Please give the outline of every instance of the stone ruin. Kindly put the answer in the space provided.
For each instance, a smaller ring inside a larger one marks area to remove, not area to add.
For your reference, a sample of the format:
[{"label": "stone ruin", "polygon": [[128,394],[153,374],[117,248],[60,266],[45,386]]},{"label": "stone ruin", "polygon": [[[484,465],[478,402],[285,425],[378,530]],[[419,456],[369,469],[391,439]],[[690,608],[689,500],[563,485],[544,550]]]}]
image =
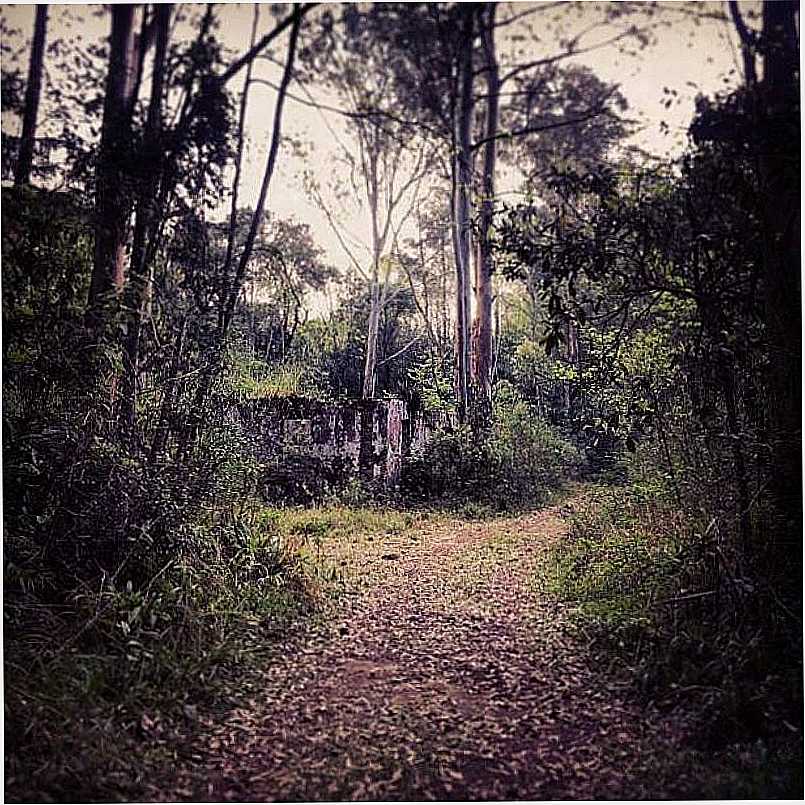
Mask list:
[{"label": "stone ruin", "polygon": [[304,492],[304,485],[319,484],[335,487],[356,477],[374,489],[395,490],[399,483],[403,458],[413,450],[424,446],[437,423],[421,415],[413,415],[404,401],[399,399],[371,400],[352,400],[329,402],[294,396],[245,401],[236,405],[237,416],[253,447],[255,457],[266,467],[263,486]]}]

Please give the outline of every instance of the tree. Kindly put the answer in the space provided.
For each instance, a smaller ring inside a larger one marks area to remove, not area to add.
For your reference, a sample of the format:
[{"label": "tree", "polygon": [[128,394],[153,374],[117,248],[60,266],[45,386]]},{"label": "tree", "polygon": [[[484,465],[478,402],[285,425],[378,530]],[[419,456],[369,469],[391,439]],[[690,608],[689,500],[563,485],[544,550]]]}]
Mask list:
[{"label": "tree", "polygon": [[146,168],[139,180],[136,192],[136,214],[128,280],[124,294],[124,309],[127,314],[126,327],[123,338],[124,366],[121,400],[121,423],[125,436],[129,438],[133,435],[136,411],[136,389],[139,365],[141,327],[148,280],[148,248],[153,245],[155,224],[158,220],[159,186],[161,175],[163,112],[162,108],[166,82],[166,62],[173,5],[166,3],[156,6],[153,23],[155,27],[155,55],[153,60],[151,89],[142,147]]},{"label": "tree", "polygon": [[418,131],[404,120],[396,120],[392,112],[397,101],[383,65],[394,56],[385,40],[375,40],[358,12],[352,8],[345,10],[343,35],[327,52],[308,51],[306,80],[322,80],[337,93],[344,109],[348,132],[354,137],[355,149],[338,141],[341,162],[349,169],[352,197],[365,207],[369,220],[368,267],[348,243],[339,224],[322,195],[317,181],[308,181],[309,191],[318,205],[325,213],[355,272],[366,281],[370,303],[365,343],[362,395],[366,400],[375,396],[377,382],[378,340],[384,307],[393,299],[392,274],[395,264],[389,253],[395,245],[399,233],[413,212],[421,180],[433,168],[432,149]]},{"label": "tree", "polygon": [[129,170],[132,159],[132,118],[135,95],[138,38],[135,32],[135,6],[121,4],[111,7],[110,50],[104,100],[103,118],[96,176],[96,210],[95,253],[87,309],[87,321],[95,344],[101,336],[100,328],[107,320],[112,298],[123,287],[125,276],[125,248],[131,204]]},{"label": "tree", "polygon": [[[481,410],[488,407],[491,393],[492,341],[492,252],[486,242],[490,230],[486,225],[494,211],[495,169],[498,144],[584,124],[607,112],[611,94],[591,99],[588,106],[568,104],[568,113],[539,121],[526,114],[520,125],[500,106],[501,88],[508,82],[518,82],[510,97],[521,98],[528,94],[520,85],[542,70],[584,51],[635,39],[644,44],[647,33],[630,24],[602,41],[583,47],[582,37],[611,24],[620,12],[606,5],[602,8],[601,21],[570,37],[564,37],[555,53],[531,60],[522,52],[504,69],[499,65],[494,42],[500,31],[552,6],[537,6],[498,20],[495,4],[382,4],[363,13],[350,9],[351,28],[364,38],[368,30],[392,52],[385,62],[390,64],[394,95],[399,103],[393,111],[379,104],[371,112],[388,120],[400,120],[424,133],[449,154],[452,181],[451,216],[456,274],[456,394],[462,420],[469,412],[473,395]],[[474,155],[483,151],[480,183],[476,178]],[[485,74],[485,92],[479,93],[475,79]],[[470,339],[471,300],[474,287],[475,315]],[[499,122],[504,113],[512,125],[502,130]],[[477,246],[473,248],[473,227],[478,226]],[[475,112],[483,107],[483,118]],[[537,93],[531,92],[531,106]]]},{"label": "tree", "polygon": [[35,25],[25,94],[23,123],[17,163],[14,178],[15,187],[20,187],[29,183],[32,167],[42,79],[48,11],[48,6],[44,4],[36,7]]},{"label": "tree", "polygon": [[[103,355],[103,344],[114,345],[118,339],[124,355],[122,393],[119,400],[119,423],[128,440],[133,436],[140,362],[141,323],[149,289],[150,266],[159,251],[161,234],[180,185],[203,187],[228,157],[229,101],[224,91],[226,83],[252,62],[258,54],[286,28],[293,26],[292,45],[296,42],[300,20],[311,6],[300,6],[220,73],[213,71],[220,58],[220,48],[211,35],[214,19],[212,5],[202,14],[196,38],[184,54],[168,54],[171,6],[159,5],[150,10],[146,7],[116,6],[112,8],[112,28],[96,180],[97,192],[95,254],[86,315],[93,355]],[[147,55],[155,41],[156,49],[152,67],[151,91],[141,136],[135,110]],[[251,247],[248,242],[233,282],[227,287],[222,304],[221,339],[225,338],[231,311],[238,293]],[[284,96],[281,92],[275,122],[273,143],[261,200],[263,204],[279,146],[279,124]],[[173,127],[164,127],[163,100],[178,87],[178,106]],[[132,210],[135,214],[129,261],[125,260]],[[116,398],[116,374],[113,368],[109,399]],[[120,302],[123,316],[116,330]]]},{"label": "tree", "polygon": [[781,542],[790,544],[789,549],[795,558],[801,558],[802,516],[802,478],[801,455],[802,435],[801,368],[802,364],[800,258],[801,227],[799,210],[801,205],[799,135],[799,63],[798,28],[799,4],[788,0],[777,1],[765,0],[763,7],[763,27],[760,39],[763,65],[758,124],[760,193],[764,226],[764,309],[769,342],[772,454],[778,478],[775,488],[776,506],[780,518]]},{"label": "tree", "polygon": [[[802,514],[801,423],[801,374],[800,189],[799,49],[797,36],[798,4],[785,0],[763,3],[761,31],[751,31],[745,23],[737,3],[730,3],[730,12],[741,42],[745,86],[714,104],[703,101],[691,131],[697,140],[723,152],[754,160],[757,167],[756,214],[761,224],[758,239],[763,244],[762,273],[758,285],[762,298],[768,360],[769,438],[774,478],[771,488],[777,519],[776,535],[786,562],[801,556]],[[763,74],[758,82],[758,56]]]},{"label": "tree", "polygon": [[[324,253],[316,243],[309,226],[292,218],[284,219],[265,212],[255,245],[248,273],[244,281],[244,300],[240,307],[240,319],[248,327],[255,354],[262,356],[266,362],[283,362],[292,355],[295,337],[308,316],[307,297],[311,291],[322,291],[336,275],[335,269],[326,263]],[[241,210],[237,220],[234,249],[241,248],[253,216],[251,210]],[[249,298],[245,298],[248,288]]]},{"label": "tree", "polygon": [[471,129],[474,105],[473,82],[473,50],[476,33],[476,10],[473,4],[468,4],[462,9],[460,21],[460,41],[457,66],[459,93],[455,120],[453,178],[453,228],[456,274],[456,394],[460,421],[464,421],[470,409],[471,396],[470,383],[470,319],[471,313],[470,290],[472,242],[472,211],[471,204],[472,192]]},{"label": "tree", "polygon": [[485,67],[486,97],[486,117],[484,127],[484,136],[478,247],[475,275],[475,309],[473,327],[472,372],[476,393],[476,402],[483,410],[491,406],[492,395],[492,276],[494,269],[491,242],[495,200],[495,184],[499,120],[500,78],[495,46],[495,27],[497,3],[486,3],[484,9],[482,38]]},{"label": "tree", "polygon": [[219,368],[236,305],[253,251],[275,169],[281,140],[282,115],[294,64],[301,25],[305,14],[312,8],[311,4],[298,6],[284,22],[276,26],[272,32],[265,36],[219,78],[213,83],[220,84],[235,74],[234,67],[241,69],[257,56],[260,45],[264,46],[290,23],[291,29],[285,64],[275,107],[269,149],[258,199],[238,261],[233,279],[225,275],[220,291],[218,324],[211,355],[197,388],[190,417],[190,426],[185,432],[181,453],[186,453],[202,419],[202,413],[215,373]]}]

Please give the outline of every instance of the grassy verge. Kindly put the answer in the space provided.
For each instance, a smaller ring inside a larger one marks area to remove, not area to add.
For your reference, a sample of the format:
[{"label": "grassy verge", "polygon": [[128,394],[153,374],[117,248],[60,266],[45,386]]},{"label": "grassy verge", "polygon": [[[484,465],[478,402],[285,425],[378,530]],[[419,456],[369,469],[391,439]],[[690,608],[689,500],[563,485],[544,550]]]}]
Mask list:
[{"label": "grassy verge", "polygon": [[436,515],[369,506],[332,505],[306,509],[271,509],[256,504],[235,516],[219,514],[192,528],[174,542],[186,547],[178,556],[156,563],[146,582],[134,586],[118,577],[102,577],[95,587],[79,585],[67,590],[46,572],[33,572],[34,563],[5,565],[5,732],[6,794],[8,801],[78,801],[138,799],[192,743],[192,735],[259,685],[258,672],[302,620],[326,616],[333,597],[365,579],[368,561],[415,537],[417,530]]},{"label": "grassy verge", "polygon": [[684,713],[690,739],[690,752],[685,761],[690,770],[659,768],[657,773],[691,783],[679,796],[754,797],[799,796],[802,791],[801,643],[789,628],[790,643],[779,629],[770,625],[768,603],[748,580],[730,573],[729,549],[722,535],[713,535],[680,510],[658,487],[599,488],[574,515],[572,527],[542,571],[539,586],[568,604],[576,627],[589,644],[596,667],[619,670],[632,680],[648,704],[671,713]]}]

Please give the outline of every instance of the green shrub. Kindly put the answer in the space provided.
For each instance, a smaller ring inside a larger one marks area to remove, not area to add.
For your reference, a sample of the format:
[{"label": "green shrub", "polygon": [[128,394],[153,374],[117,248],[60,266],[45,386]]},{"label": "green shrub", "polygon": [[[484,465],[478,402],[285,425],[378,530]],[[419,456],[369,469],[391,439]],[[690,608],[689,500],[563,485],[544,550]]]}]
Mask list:
[{"label": "green shrub", "polygon": [[248,357],[241,352],[233,351],[228,366],[228,372],[225,381],[232,390],[234,397],[241,400],[296,396],[302,396],[314,399],[320,399],[327,396],[326,380],[316,368],[293,362],[271,364],[259,359]]},{"label": "green shrub", "polygon": [[517,502],[538,501],[546,490],[553,488],[576,472],[580,463],[580,456],[576,448],[560,434],[558,430],[536,414],[534,410],[511,384],[501,382],[496,385],[493,403],[493,423],[489,443],[491,451],[500,469],[500,480],[498,489],[507,498]]},{"label": "green shrub", "polygon": [[301,551],[299,541],[286,539],[267,521],[230,512],[216,515],[210,522],[184,525],[173,537],[173,553],[152,566],[151,575],[133,584],[122,565],[117,573],[102,575],[95,584],[79,582],[70,590],[54,573],[35,574],[35,551],[21,567],[6,559],[4,576],[6,792],[15,799],[35,792],[79,802],[84,785],[92,785],[91,795],[98,797],[98,785],[108,780],[110,797],[120,797],[128,784],[135,799],[139,792],[133,769],[120,761],[143,741],[142,731],[175,729],[202,705],[226,694],[234,678],[248,667],[249,657],[264,650],[272,635],[311,607],[319,585]]},{"label": "green shrub", "polygon": [[437,432],[420,452],[405,463],[401,485],[404,495],[421,500],[439,500],[457,503],[472,501],[499,509],[509,506],[539,503],[548,490],[555,487],[574,473],[579,461],[578,452],[558,432],[536,414],[534,410],[509,383],[499,383],[495,390],[492,420],[488,429],[480,432],[466,425]]},{"label": "green shrub", "polygon": [[599,662],[619,666],[649,699],[666,706],[695,699],[701,742],[710,747],[772,734],[785,717],[797,723],[801,705],[801,671],[797,649],[779,639],[767,625],[773,601],[731,570],[718,529],[708,528],[680,508],[663,484],[597,489],[575,513],[569,533],[558,546],[540,582],[545,589],[569,604],[572,618],[591,644]]}]

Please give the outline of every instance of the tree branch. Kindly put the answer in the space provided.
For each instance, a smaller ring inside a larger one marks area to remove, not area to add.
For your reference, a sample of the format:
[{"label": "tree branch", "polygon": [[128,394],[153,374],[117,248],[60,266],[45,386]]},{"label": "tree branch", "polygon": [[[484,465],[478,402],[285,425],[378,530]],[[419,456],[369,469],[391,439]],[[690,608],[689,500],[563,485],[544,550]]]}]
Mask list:
[{"label": "tree branch", "polygon": [[550,65],[566,59],[581,55],[614,44],[627,37],[634,34],[634,30],[629,29],[609,38],[584,48],[577,49],[572,48],[554,56],[542,58],[513,68],[501,78],[500,85],[502,86],[512,78],[536,67]]},{"label": "tree branch", "polygon": [[744,66],[744,75],[747,86],[751,87],[756,85],[757,81],[755,58],[756,37],[755,33],[749,30],[745,23],[738,6],[737,0],[729,0],[728,5],[730,14],[739,37],[741,45],[741,50]]},{"label": "tree branch", "polygon": [[558,121],[553,123],[531,126],[511,131],[505,131],[480,139],[471,146],[470,150],[474,151],[491,141],[501,139],[508,139],[574,125],[588,121],[602,114],[607,110],[603,106],[580,117]]},{"label": "tree branch", "polygon": [[395,352],[391,355],[384,358],[384,359],[377,362],[378,367],[384,365],[399,356],[405,352],[421,340],[421,336],[416,336],[400,349]]}]

